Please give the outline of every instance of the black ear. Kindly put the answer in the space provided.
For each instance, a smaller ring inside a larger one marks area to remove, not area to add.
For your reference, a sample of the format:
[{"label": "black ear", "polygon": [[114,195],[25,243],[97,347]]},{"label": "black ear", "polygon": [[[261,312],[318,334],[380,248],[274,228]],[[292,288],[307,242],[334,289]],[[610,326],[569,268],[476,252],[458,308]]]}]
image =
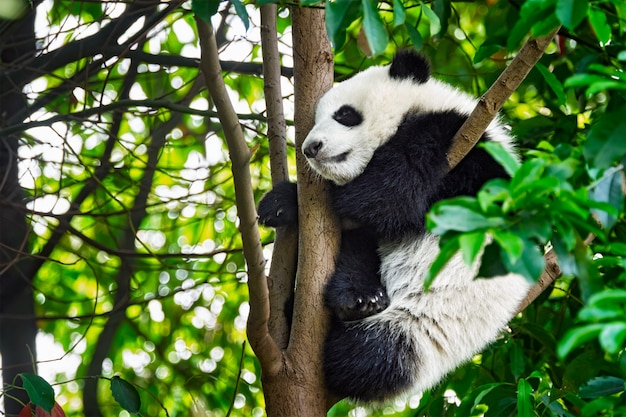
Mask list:
[{"label": "black ear", "polygon": [[401,50],[403,51],[398,51],[392,61],[389,72],[390,77],[398,80],[411,79],[418,83],[423,83],[427,82],[430,76],[430,65],[427,59],[422,55],[416,51],[412,50]]}]

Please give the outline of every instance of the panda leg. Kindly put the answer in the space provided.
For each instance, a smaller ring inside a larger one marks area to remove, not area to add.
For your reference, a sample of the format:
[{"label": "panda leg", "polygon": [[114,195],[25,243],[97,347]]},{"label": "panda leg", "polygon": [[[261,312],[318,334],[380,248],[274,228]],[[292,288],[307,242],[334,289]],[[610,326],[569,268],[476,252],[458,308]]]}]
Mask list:
[{"label": "panda leg", "polygon": [[324,368],[325,382],[329,390],[336,395],[366,402],[387,400],[410,388],[414,383],[420,365],[419,354],[409,334],[397,328],[397,324],[387,320],[382,320],[375,316],[371,321],[367,319],[354,322],[343,322],[333,317],[330,330],[327,336],[324,347]]},{"label": "panda leg", "polygon": [[340,321],[350,321],[362,319],[384,310],[389,304],[387,293],[380,280],[380,260],[377,250],[377,241],[372,234],[362,228],[343,232],[341,247],[335,270],[325,288],[325,304]]}]

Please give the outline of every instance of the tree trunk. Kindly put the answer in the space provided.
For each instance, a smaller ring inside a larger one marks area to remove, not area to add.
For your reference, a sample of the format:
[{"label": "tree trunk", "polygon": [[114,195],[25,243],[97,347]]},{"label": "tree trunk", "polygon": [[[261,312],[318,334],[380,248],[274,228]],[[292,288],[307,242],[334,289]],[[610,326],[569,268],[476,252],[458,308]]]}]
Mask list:
[{"label": "tree trunk", "polygon": [[264,374],[263,383],[268,416],[326,416],[328,400],[322,373],[322,347],[328,324],[322,298],[323,286],[334,269],[334,263],[339,245],[339,225],[331,209],[326,184],[312,175],[301,152],[301,145],[314,123],[315,106],[320,96],[331,87],[333,82],[333,59],[330,44],[326,36],[323,10],[295,6],[292,10],[294,54],[296,148],[297,152],[299,216],[299,235],[298,268],[293,320],[288,348],[284,353],[282,371],[274,375]]},{"label": "tree trunk", "polygon": [[[32,279],[27,272],[28,240],[29,230],[25,217],[26,210],[24,197],[18,179],[18,152],[19,140],[17,135],[8,135],[0,138],[0,239],[0,352],[2,356],[2,375],[4,384],[22,384],[16,378],[17,374],[24,372],[32,372],[36,355],[35,341],[37,330],[35,318]],[[26,16],[18,21],[3,24],[10,35],[2,39],[1,56],[2,66],[0,70],[10,80],[12,74],[21,73],[28,67],[25,63],[33,59],[35,54],[34,10],[30,10]],[[0,126],[5,127],[7,119],[16,113],[24,111],[27,105],[26,97],[22,93],[22,85],[17,85],[7,82],[0,86]],[[25,390],[12,390],[9,395],[17,398],[18,402],[5,395],[5,415],[17,415],[23,406],[18,401],[28,402]]]}]

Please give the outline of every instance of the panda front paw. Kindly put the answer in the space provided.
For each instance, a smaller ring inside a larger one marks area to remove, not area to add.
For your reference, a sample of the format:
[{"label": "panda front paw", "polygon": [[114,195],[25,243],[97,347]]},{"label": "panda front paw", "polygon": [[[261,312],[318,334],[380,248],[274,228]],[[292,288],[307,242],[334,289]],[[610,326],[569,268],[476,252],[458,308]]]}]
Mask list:
[{"label": "panda front paw", "polygon": [[295,183],[287,182],[283,182],[276,185],[272,190],[265,194],[259,203],[258,208],[259,223],[263,225],[275,228],[284,227],[297,224],[298,220],[297,191],[297,187]]},{"label": "panda front paw", "polygon": [[336,317],[343,321],[353,321],[363,319],[381,312],[389,306],[389,299],[384,286],[358,290],[355,288],[338,293],[330,294],[327,293],[327,304],[330,308]]}]

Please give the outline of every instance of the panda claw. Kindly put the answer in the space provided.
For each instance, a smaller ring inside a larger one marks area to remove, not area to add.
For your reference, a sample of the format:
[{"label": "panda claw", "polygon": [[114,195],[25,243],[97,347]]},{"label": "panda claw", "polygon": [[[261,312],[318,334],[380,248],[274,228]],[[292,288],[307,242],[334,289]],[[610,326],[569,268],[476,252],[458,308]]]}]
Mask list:
[{"label": "panda claw", "polygon": [[371,295],[367,295],[345,294],[339,305],[334,308],[335,315],[342,321],[354,321],[363,319],[383,311],[389,306],[389,300],[387,294],[383,289],[378,289]]}]

